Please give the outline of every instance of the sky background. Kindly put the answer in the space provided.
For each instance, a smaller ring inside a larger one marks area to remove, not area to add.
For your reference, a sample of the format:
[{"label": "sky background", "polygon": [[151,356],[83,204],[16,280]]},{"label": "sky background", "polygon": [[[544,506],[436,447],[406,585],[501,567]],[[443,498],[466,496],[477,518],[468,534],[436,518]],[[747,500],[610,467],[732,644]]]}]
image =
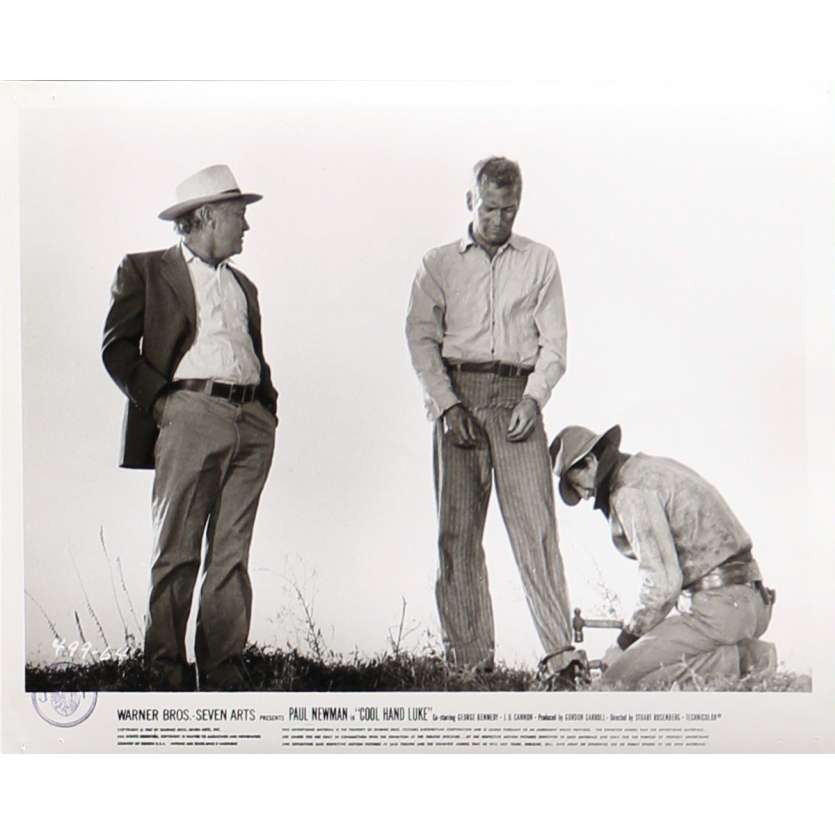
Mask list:
[{"label": "sky background", "polygon": [[[561,267],[568,318],[568,370],[544,412],[549,437],[571,422],[601,431],[620,422],[624,449],[677,458],[717,485],[750,534],[766,581],[779,590],[769,638],[793,670],[811,670],[816,651],[807,638],[816,614],[808,605],[819,549],[810,525],[807,439],[810,368],[819,340],[807,327],[822,263],[830,270],[831,181],[819,176],[831,162],[831,117],[813,96],[647,94],[616,85],[569,91],[556,85],[213,85],[53,87],[20,116],[20,177],[25,587],[68,641],[78,637],[74,610],[89,640],[103,644],[85,603],[85,590],[112,647],[124,642],[119,610],[136,633],[127,597],[110,573],[118,554],[136,615],[143,616],[149,567],[151,473],[116,468],[124,400],[100,363],[100,341],[112,277],[124,253],[168,247],[177,240],[171,225],[155,217],[174,200],[175,185],[206,164],[229,163],[241,187],[265,196],[246,213],[251,229],[236,263],[259,287],[265,349],[280,395],[280,424],[273,470],[262,498],[251,558],[255,598],[251,639],[275,646],[304,643],[303,596],[329,650],[370,655],[384,650],[406,604],[407,648],[440,645],[434,599],[436,523],[431,472],[431,432],[402,332],[411,283],[423,252],[461,236],[469,219],[463,199],[474,161],[498,153],[520,161],[525,185],[515,231],[553,247]],[[620,598],[619,615],[630,613],[637,583],[634,565],[613,550],[604,518],[587,504],[556,510],[572,603],[589,616],[602,614],[608,594]],[[533,665],[541,654],[494,497],[485,537],[500,660]],[[40,607],[26,600],[27,659],[49,660],[52,637]],[[615,634],[587,633],[585,648],[597,657]],[[111,561],[98,540],[102,529]]]}]

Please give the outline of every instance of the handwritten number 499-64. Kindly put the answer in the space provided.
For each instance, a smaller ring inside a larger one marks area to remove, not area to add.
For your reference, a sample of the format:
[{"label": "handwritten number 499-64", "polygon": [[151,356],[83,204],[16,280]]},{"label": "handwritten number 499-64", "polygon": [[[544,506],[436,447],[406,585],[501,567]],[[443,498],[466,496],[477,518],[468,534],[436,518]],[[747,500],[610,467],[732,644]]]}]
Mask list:
[{"label": "handwritten number 499-64", "polygon": [[97,661],[106,661],[114,659],[125,660],[129,654],[128,646],[115,649],[108,646],[102,651],[95,650],[89,641],[82,643],[77,640],[67,645],[63,639],[55,638],[52,643],[55,653],[55,657],[84,662],[90,659]]}]

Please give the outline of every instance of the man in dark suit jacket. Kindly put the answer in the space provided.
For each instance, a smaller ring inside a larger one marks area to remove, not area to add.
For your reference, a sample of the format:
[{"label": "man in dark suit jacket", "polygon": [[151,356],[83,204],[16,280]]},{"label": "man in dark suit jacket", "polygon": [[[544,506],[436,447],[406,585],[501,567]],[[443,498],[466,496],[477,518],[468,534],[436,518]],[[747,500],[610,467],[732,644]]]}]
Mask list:
[{"label": "man in dark suit jacket", "polygon": [[195,647],[200,689],[247,690],[249,682],[242,659],[250,624],[252,593],[248,570],[248,556],[258,502],[271,465],[275,437],[277,395],[263,351],[257,289],[227,259],[242,250],[246,206],[262,196],[240,191],[230,170],[222,164],[202,170],[177,187],[177,203],[159,214],[161,219],[174,220],[183,241],[168,250],[127,255],[117,270],[103,338],[103,361],[110,375],[128,398],[120,463],[122,467],[155,469],[152,506],[154,535],[150,598],[144,652],[153,689],[186,690],[195,688],[195,676],[187,660],[185,634],[205,536],[205,551]]}]

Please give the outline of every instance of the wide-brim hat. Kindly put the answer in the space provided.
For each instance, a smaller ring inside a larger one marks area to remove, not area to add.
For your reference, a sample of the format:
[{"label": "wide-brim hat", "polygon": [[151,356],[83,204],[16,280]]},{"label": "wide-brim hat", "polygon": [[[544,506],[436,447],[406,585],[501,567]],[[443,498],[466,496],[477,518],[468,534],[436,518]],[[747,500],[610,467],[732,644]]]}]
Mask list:
[{"label": "wide-brim hat", "polygon": [[241,191],[229,167],[225,165],[213,165],[199,171],[177,186],[175,194],[178,202],[161,212],[158,217],[164,220],[172,220],[202,205],[229,200],[241,200],[248,205],[262,199],[262,195],[253,193],[245,193]]},{"label": "wide-brim hat", "polygon": [[619,425],[615,425],[604,433],[598,434],[583,426],[568,426],[559,433],[549,447],[553,472],[559,480],[559,493],[566,505],[573,506],[579,502],[581,497],[567,481],[565,477],[568,471],[584,458],[602,442],[606,441],[618,449],[621,441],[621,429]]}]

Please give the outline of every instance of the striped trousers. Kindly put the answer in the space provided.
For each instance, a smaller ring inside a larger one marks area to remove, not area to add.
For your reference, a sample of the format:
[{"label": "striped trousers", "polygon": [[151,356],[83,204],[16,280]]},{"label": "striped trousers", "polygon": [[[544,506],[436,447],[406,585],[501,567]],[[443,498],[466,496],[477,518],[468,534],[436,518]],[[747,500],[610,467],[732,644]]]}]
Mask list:
[{"label": "striped trousers", "polygon": [[434,477],[439,519],[439,570],[436,583],[436,597],[447,660],[458,667],[492,666],[495,646],[494,623],[482,538],[494,478],[500,507],[538,636],[546,654],[571,644],[570,608],[558,542],[550,461],[541,415],[531,435],[523,442],[509,442],[506,437],[511,414],[524,392],[526,378],[507,378],[488,373],[476,373],[450,369],[450,376],[455,392],[480,426],[481,436],[478,447],[467,449],[455,446],[444,433],[442,418],[436,421],[434,433]]}]

